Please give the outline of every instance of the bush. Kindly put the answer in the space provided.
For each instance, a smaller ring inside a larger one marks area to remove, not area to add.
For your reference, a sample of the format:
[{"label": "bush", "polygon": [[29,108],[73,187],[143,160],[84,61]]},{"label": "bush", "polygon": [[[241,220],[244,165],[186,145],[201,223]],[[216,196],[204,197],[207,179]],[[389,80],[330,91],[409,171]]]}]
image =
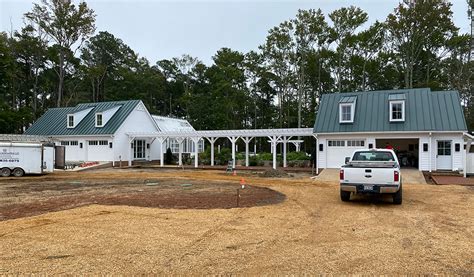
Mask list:
[{"label": "bush", "polygon": [[249,166],[256,166],[260,163],[259,162],[256,156],[250,156],[249,159]]},{"label": "bush", "polygon": [[301,152],[291,152],[287,153],[287,161],[297,161],[310,160],[310,157],[305,154],[307,153],[299,151]]},{"label": "bush", "polygon": [[233,158],[232,157],[231,149],[227,148],[221,148],[221,152],[219,153],[215,152],[216,160],[216,164],[225,165],[227,165],[228,161],[229,161]]},{"label": "bush", "polygon": [[173,163],[173,156],[172,152],[170,148],[169,147],[166,151],[165,160],[165,164],[169,165]]}]

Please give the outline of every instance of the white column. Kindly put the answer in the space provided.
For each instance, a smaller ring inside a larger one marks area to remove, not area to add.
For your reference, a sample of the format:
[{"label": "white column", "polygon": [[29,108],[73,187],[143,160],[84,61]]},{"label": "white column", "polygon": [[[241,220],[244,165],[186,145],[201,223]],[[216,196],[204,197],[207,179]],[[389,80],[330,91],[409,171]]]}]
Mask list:
[{"label": "white column", "polygon": [[182,156],[183,146],[182,144],[184,140],[183,138],[176,138],[176,142],[177,141],[179,146],[178,149],[179,147],[178,160],[178,165],[180,166],[184,165],[182,163]]},{"label": "white column", "polygon": [[279,137],[275,136],[271,136],[273,137],[269,137],[272,146],[273,156],[273,169],[276,169],[277,167],[277,145],[279,138],[280,140],[280,135]]},{"label": "white column", "polygon": [[214,137],[210,137],[206,139],[210,142],[211,148],[211,166],[214,166],[214,147],[215,141],[218,139]]},{"label": "white column", "polygon": [[129,150],[130,148],[129,155],[128,166],[132,166],[133,150],[134,150],[132,144],[132,143],[134,139],[135,138],[130,138],[129,140],[128,147],[130,147]]},{"label": "white column", "polygon": [[249,145],[250,141],[254,138],[252,137],[243,137],[242,140],[244,141],[245,145],[245,166],[248,167],[249,165]]},{"label": "white column", "polygon": [[429,172],[432,172],[432,158],[433,160],[432,153],[432,133],[429,133]]},{"label": "white column", "polygon": [[160,166],[163,167],[164,165],[164,143],[166,140],[166,138],[158,138],[158,140],[160,144]]},{"label": "white column", "polygon": [[286,157],[287,151],[287,144],[286,137],[283,137],[283,167],[286,168],[287,166],[287,161]]},{"label": "white column", "polygon": [[195,162],[194,167],[197,168],[198,166],[198,145],[200,139],[202,139],[198,137],[194,137],[192,138],[191,138],[194,144],[195,149],[194,154],[195,154],[194,161]]},{"label": "white column", "polygon": [[232,145],[232,154],[233,168],[235,168],[236,162],[235,157],[236,159],[235,150],[235,144],[239,137],[232,136],[234,137],[229,137],[227,138],[231,141]]},{"label": "white column", "polygon": [[319,173],[318,166],[319,168],[318,163],[318,154],[319,150],[318,139],[316,134],[313,134],[314,137],[316,141],[316,146],[315,153],[316,155],[315,159],[314,164],[316,168],[316,175],[320,174]]}]

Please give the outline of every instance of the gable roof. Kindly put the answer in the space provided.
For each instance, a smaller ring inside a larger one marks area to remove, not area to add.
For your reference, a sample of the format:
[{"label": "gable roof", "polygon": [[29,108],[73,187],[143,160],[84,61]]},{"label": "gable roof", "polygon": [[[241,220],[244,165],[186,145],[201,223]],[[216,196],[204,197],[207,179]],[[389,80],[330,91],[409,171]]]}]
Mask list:
[{"label": "gable roof", "polygon": [[[420,88],[418,89],[386,90],[378,91],[324,94],[321,98],[320,105],[314,127],[314,133],[379,132],[398,132],[421,131],[467,131],[467,127],[464,116],[459,95],[457,91],[436,91],[432,92],[429,88]],[[339,102],[343,99],[348,97],[356,97],[357,99],[355,110],[354,122],[349,124],[345,123],[339,123]],[[401,122],[389,122],[389,100],[405,100],[405,121]]]},{"label": "gable roof", "polygon": [[[127,101],[121,101],[78,104],[76,107],[52,108],[47,110],[32,126],[25,131],[26,135],[58,136],[77,135],[113,135],[118,129],[130,114],[141,101],[139,100],[131,100]],[[95,113],[104,111],[117,106],[121,106],[118,110],[108,122],[102,127],[95,127]],[[82,111],[89,108],[93,108],[75,128],[67,128],[67,115]]]},{"label": "gable roof", "polygon": [[180,131],[192,131],[196,130],[193,127],[187,120],[183,119],[174,118],[161,116],[154,115],[152,116],[161,132]]}]

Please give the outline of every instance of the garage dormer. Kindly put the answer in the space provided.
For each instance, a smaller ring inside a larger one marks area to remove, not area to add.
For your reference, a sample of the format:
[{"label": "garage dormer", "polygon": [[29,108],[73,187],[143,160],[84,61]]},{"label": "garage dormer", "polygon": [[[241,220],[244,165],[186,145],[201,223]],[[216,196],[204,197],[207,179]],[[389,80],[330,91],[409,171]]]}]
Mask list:
[{"label": "garage dormer", "polygon": [[67,114],[67,128],[75,128],[89,113],[93,108],[88,108],[75,112],[76,113]]},{"label": "garage dormer", "polygon": [[390,94],[388,99],[389,101],[389,121],[392,122],[404,122],[405,120],[405,109],[406,95],[404,94]]},{"label": "garage dormer", "polygon": [[345,96],[340,99],[339,104],[339,123],[352,123],[354,122],[356,103],[357,97],[355,96]]}]

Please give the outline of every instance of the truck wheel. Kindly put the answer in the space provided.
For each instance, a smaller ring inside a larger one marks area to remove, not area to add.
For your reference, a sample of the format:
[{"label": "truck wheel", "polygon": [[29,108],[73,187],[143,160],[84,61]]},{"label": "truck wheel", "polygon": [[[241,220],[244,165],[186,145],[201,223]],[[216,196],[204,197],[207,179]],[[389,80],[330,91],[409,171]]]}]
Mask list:
[{"label": "truck wheel", "polygon": [[393,196],[393,203],[398,205],[402,204],[402,184],[400,184],[400,188],[399,189]]},{"label": "truck wheel", "polygon": [[16,177],[22,177],[24,174],[24,170],[20,168],[15,168],[13,171],[13,175]]},{"label": "truck wheel", "polygon": [[0,172],[0,175],[3,177],[9,177],[11,175],[11,171],[10,169],[5,167],[6,168],[2,168]]},{"label": "truck wheel", "polygon": [[341,200],[345,202],[349,201],[350,199],[351,192],[347,191],[342,191],[341,189],[340,194]]}]

